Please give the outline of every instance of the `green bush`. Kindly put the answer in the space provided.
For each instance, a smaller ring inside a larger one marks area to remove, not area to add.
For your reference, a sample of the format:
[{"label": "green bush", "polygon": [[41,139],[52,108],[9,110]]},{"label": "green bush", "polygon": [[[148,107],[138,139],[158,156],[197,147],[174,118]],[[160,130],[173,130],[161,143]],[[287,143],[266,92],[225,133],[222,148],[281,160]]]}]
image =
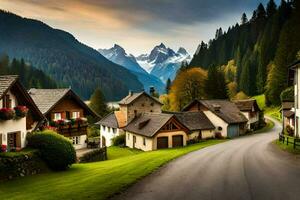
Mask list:
[{"label": "green bush", "polygon": [[49,130],[45,130],[47,131],[39,132],[35,133],[28,137],[28,146],[34,148],[39,149],[40,153],[41,153],[41,157],[47,164],[51,169],[56,170],[64,170],[68,168],[74,163],[76,162],[76,152],[70,140],[69,140],[63,136],[56,133],[56,132]]},{"label": "green bush", "polygon": [[122,135],[117,136],[112,139],[112,142],[114,146],[125,146],[125,141],[126,135],[124,134],[120,134]]},{"label": "green bush", "polygon": [[290,87],[286,89],[281,93],[280,97],[282,102],[285,101],[289,101],[293,102],[294,100],[294,87],[292,87],[294,86]]}]

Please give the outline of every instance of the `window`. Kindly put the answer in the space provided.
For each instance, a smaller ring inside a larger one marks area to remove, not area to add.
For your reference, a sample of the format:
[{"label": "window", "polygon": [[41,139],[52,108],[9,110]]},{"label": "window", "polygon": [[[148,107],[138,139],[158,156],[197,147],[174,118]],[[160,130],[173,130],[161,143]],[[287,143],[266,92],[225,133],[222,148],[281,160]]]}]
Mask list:
[{"label": "window", "polygon": [[142,107],[144,107],[144,104],[141,104]]},{"label": "window", "polygon": [[76,111],[77,112],[72,112],[72,117],[73,119],[80,118],[80,112]]},{"label": "window", "polygon": [[62,118],[61,117],[61,113],[54,113],[54,121],[61,120]]},{"label": "window", "polygon": [[146,138],[143,138],[143,145],[146,146]]},{"label": "window", "polygon": [[130,134],[128,132],[128,140],[130,140]]},{"label": "window", "polygon": [[2,134],[0,132],[0,145],[2,145]]},{"label": "window", "polygon": [[110,132],[110,129],[112,128],[108,127],[108,132]]},{"label": "window", "polygon": [[71,138],[73,145],[79,145],[80,143],[80,136],[74,136],[76,137],[71,137]]},{"label": "window", "polygon": [[117,130],[116,128],[112,128],[114,134],[116,134]]},{"label": "window", "polygon": [[2,105],[3,108],[12,108],[12,100],[11,100],[9,95],[5,95],[3,98]]},{"label": "window", "polygon": [[154,106],[154,103],[153,102],[149,105]]},{"label": "window", "polygon": [[103,125],[103,131],[107,130],[106,129],[105,125],[104,127]]}]

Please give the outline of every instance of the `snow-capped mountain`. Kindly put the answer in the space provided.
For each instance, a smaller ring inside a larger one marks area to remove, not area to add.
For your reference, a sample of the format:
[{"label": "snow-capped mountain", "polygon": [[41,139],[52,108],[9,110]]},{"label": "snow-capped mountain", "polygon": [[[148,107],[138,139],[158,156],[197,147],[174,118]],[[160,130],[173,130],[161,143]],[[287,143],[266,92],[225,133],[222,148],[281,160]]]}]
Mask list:
[{"label": "snow-capped mountain", "polygon": [[177,52],[175,52],[171,49],[166,47],[162,42],[160,45],[154,47],[154,49],[149,53],[151,54],[143,54],[137,57],[136,56],[136,60],[140,66],[144,68],[147,72],[159,78],[162,82],[166,83],[166,82],[169,77],[172,81],[175,78],[177,70],[180,68],[182,62],[186,61],[187,62],[191,61],[191,57],[188,53],[184,48],[180,47]]},{"label": "snow-capped mountain", "polygon": [[125,50],[120,46],[116,44],[112,48],[108,49],[98,49],[99,52],[105,57],[111,61],[129,70],[135,75],[136,75],[138,79],[144,86],[145,91],[148,91],[151,86],[154,86],[156,90],[160,93],[163,93],[165,89],[165,85],[160,79],[155,76],[148,73],[145,69],[141,67],[134,56],[130,54],[127,54]]}]

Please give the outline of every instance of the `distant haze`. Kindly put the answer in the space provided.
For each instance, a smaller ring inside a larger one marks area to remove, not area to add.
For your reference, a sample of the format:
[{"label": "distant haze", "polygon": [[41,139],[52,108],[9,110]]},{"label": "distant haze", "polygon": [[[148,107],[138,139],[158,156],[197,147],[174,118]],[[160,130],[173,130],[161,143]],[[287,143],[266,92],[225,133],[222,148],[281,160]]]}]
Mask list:
[{"label": "distant haze", "polygon": [[177,0],[69,0],[0,0],[0,9],[8,10],[21,16],[40,20],[56,28],[65,30],[75,35],[78,40],[96,49],[101,48],[109,48],[116,43],[122,46],[130,53],[137,55],[148,52],[156,45],[162,42],[174,49],[178,49],[181,46],[186,48],[193,55],[197,47],[201,40],[207,41],[213,37],[217,28],[221,27],[225,30],[231,25],[240,22],[241,14],[245,11],[250,19],[253,11],[257,6],[259,2],[266,4],[267,0]]}]

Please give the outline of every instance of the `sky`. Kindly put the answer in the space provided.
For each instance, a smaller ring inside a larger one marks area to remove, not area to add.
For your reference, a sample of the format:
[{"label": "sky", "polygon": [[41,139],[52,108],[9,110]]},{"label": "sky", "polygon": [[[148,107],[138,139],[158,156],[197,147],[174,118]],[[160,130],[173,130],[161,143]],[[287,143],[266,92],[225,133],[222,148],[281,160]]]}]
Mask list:
[{"label": "sky", "polygon": [[261,1],[265,6],[268,0],[58,0],[0,0],[0,9],[6,10],[25,17],[40,20],[54,28],[61,29],[71,33],[81,42],[86,44],[96,49],[103,48],[109,48],[116,44],[122,45],[127,52],[137,56],[143,53],[149,53],[154,46],[158,45],[162,42],[176,51],[180,47],[185,47],[190,54],[194,54],[198,45],[202,40],[206,42],[214,36],[217,28],[222,27],[225,31],[230,26],[240,21],[241,16],[244,11],[250,19],[253,11]]}]

